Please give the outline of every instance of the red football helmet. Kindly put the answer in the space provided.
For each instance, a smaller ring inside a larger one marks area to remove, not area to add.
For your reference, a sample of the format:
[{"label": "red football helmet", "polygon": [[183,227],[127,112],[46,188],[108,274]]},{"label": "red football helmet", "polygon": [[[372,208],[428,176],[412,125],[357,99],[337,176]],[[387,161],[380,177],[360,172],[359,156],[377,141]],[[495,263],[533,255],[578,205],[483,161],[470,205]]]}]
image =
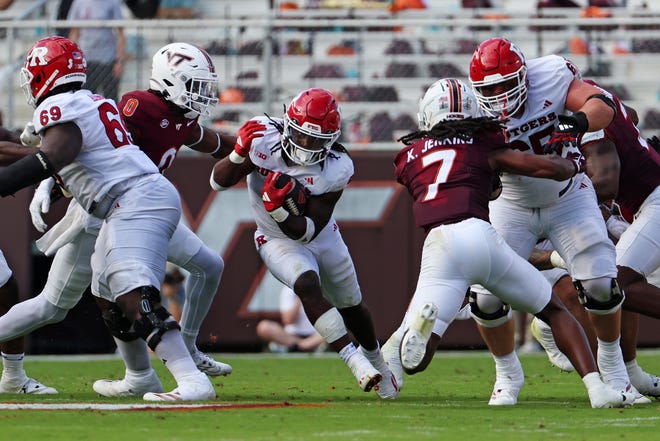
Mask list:
[{"label": "red football helmet", "polygon": [[516,113],[524,103],[527,97],[527,82],[526,78],[527,68],[524,56],[520,49],[508,40],[503,38],[493,38],[482,42],[474,53],[470,65],[469,78],[474,89],[476,97],[481,107],[492,116],[510,116]]},{"label": "red football helmet", "polygon": [[57,36],[51,36],[39,40],[28,53],[24,66],[21,70],[21,87],[25,93],[28,103],[32,106],[36,107],[40,100],[56,87],[70,83],[79,83],[83,84],[86,80],[86,62],[83,52],[76,43],[66,38]]},{"label": "red football helmet", "polygon": [[284,127],[282,144],[284,152],[291,160],[297,164],[306,166],[315,164],[324,160],[328,154],[332,145],[339,138],[341,117],[337,101],[328,90],[317,88],[312,88],[302,92],[292,100],[284,116]]}]

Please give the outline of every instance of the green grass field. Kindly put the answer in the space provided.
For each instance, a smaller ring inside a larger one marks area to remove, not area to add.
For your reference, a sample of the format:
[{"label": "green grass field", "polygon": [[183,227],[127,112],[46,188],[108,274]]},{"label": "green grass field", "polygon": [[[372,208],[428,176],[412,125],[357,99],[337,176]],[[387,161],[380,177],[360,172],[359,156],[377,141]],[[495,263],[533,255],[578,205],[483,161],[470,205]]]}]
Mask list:
[{"label": "green grass field", "polygon": [[[333,354],[318,356],[287,356],[223,354],[216,358],[233,364],[234,374],[214,380],[220,408],[200,410],[111,410],[95,409],[69,410],[0,410],[0,440],[120,440],[124,441],[203,440],[493,440],[501,441],[536,440],[660,440],[660,402],[626,409],[591,409],[586,392],[577,374],[562,373],[550,366],[544,354],[522,355],[521,359],[526,372],[526,382],[516,407],[494,408],[487,405],[494,374],[493,362],[485,352],[439,352],[427,372],[407,377],[399,400],[383,402],[373,393],[364,393],[359,389],[348,368]],[[120,378],[124,373],[120,359],[36,357],[25,361],[29,374],[58,389],[61,394],[54,396],[3,396],[1,403],[68,404],[145,404],[141,399],[111,399],[98,397],[90,386],[97,378]],[[660,351],[641,351],[638,358],[641,366],[653,373],[660,373]],[[167,391],[175,386],[172,379],[159,361],[153,359]]]}]

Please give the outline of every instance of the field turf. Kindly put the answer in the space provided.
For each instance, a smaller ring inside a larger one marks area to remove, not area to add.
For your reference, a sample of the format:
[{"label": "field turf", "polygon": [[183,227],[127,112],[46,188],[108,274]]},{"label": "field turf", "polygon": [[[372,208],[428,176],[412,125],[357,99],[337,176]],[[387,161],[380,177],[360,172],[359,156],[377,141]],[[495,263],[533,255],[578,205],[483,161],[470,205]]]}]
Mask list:
[{"label": "field turf", "polygon": [[[544,354],[521,355],[527,381],[516,406],[495,408],[487,405],[494,376],[493,362],[485,352],[439,352],[427,372],[407,377],[399,401],[383,402],[373,393],[362,392],[346,366],[333,353],[316,356],[281,356],[262,354],[220,354],[215,357],[233,365],[234,373],[213,380],[218,396],[213,408],[181,409],[163,404],[156,407],[131,409],[130,405],[145,406],[145,402],[137,398],[112,399],[100,397],[92,391],[93,380],[101,378],[120,378],[123,374],[123,364],[115,357],[35,357],[26,359],[26,367],[30,375],[59,390],[60,394],[53,396],[4,395],[0,397],[0,440],[174,441],[233,440],[461,440],[497,441],[570,440],[660,440],[660,402],[623,409],[591,409],[585,389],[576,373],[562,373],[550,366]],[[648,371],[660,374],[660,351],[641,350],[637,360]],[[167,391],[174,387],[172,379],[159,361],[152,359]],[[20,403],[40,406],[39,410],[10,408]],[[124,405],[116,410],[97,405]],[[55,411],[54,405],[74,407]]]}]

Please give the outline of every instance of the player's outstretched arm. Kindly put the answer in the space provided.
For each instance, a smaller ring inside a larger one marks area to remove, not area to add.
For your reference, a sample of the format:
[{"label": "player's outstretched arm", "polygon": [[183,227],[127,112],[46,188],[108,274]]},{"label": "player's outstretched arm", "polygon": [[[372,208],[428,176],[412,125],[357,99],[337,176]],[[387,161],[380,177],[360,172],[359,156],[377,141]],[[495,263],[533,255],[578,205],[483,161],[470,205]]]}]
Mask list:
[{"label": "player's outstretched arm", "polygon": [[522,175],[540,178],[546,178],[560,181],[568,179],[582,171],[582,165],[579,158],[571,159],[565,159],[559,156],[553,155],[532,155],[509,149],[499,149],[491,152],[489,159],[492,169]]}]

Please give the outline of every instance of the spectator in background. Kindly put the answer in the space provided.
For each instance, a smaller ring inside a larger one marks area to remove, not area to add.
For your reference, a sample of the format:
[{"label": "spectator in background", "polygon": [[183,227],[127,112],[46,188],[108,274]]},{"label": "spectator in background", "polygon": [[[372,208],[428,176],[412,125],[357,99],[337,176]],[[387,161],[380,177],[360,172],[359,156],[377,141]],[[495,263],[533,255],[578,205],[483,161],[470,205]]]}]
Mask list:
[{"label": "spectator in background", "polygon": [[279,305],[281,321],[263,320],[257,324],[256,331],[259,338],[268,343],[269,349],[273,352],[300,352],[323,351],[327,346],[322,337],[316,330],[307,317],[298,296],[288,287],[284,285],[280,293]]},{"label": "spectator in background", "polygon": [[166,267],[166,271],[164,281],[161,290],[163,306],[168,309],[168,310],[178,323],[181,321],[182,312],[185,299],[185,291],[183,287],[183,282],[185,281],[185,277],[180,270],[180,268],[171,262],[167,262]]},{"label": "spectator in background", "polygon": [[[125,53],[126,40],[122,28],[99,27],[86,28],[70,28],[69,39],[76,41],[87,56],[87,80],[85,87],[93,92],[101,94],[110,99],[118,102],[119,92],[119,84],[123,71],[123,64]],[[69,20],[119,20],[123,18],[120,0],[73,0],[67,18]]]}]

